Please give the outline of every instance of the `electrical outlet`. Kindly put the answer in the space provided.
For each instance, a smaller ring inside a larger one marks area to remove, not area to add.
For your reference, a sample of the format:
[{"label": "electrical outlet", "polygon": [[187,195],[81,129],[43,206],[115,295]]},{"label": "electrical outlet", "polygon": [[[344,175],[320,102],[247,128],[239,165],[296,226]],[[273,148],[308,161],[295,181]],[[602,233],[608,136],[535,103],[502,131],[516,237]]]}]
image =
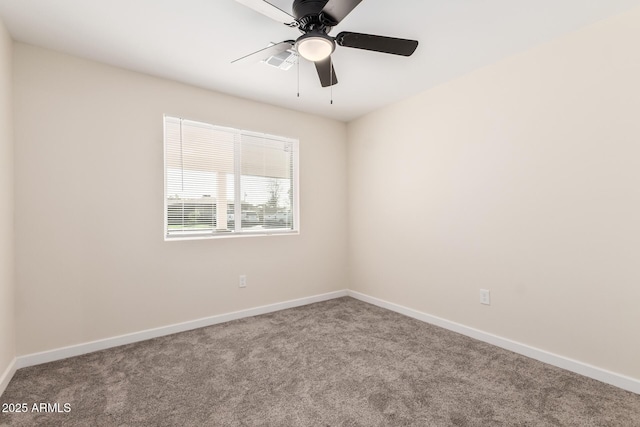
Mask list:
[{"label": "electrical outlet", "polygon": [[240,275],[239,278],[239,287],[241,288],[245,288],[247,285],[247,276],[245,275]]},{"label": "electrical outlet", "polygon": [[490,291],[485,289],[480,289],[480,303],[485,305],[489,305],[491,304],[490,295]]}]

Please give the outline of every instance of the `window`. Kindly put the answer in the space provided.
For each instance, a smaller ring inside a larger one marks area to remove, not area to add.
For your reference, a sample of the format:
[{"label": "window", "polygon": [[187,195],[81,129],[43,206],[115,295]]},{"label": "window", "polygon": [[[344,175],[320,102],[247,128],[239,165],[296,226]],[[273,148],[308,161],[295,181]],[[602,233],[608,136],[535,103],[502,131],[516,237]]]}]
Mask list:
[{"label": "window", "polygon": [[165,177],[165,238],[218,237],[222,236],[295,233],[299,231],[298,197],[298,140],[228,128],[172,117],[164,116]]}]

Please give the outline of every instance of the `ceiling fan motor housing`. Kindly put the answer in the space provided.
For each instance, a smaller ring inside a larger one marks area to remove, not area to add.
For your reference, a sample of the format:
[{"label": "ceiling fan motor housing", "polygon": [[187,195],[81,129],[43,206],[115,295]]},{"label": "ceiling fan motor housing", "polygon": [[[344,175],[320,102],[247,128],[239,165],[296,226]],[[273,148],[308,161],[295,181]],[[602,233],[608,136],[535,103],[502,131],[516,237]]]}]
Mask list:
[{"label": "ceiling fan motor housing", "polygon": [[304,33],[315,29],[328,32],[333,25],[335,24],[333,19],[322,12],[328,0],[294,0],[292,8],[294,16],[299,24],[299,29]]},{"label": "ceiling fan motor housing", "polygon": [[323,9],[327,2],[327,0],[294,0],[292,8],[295,19],[300,19],[308,15],[318,15]]}]

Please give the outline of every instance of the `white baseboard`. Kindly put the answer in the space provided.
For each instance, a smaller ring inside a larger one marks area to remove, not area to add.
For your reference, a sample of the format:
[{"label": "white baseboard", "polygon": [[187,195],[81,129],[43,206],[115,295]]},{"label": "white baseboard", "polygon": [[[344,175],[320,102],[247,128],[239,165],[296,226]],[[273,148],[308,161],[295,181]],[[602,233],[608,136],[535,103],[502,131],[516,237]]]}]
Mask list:
[{"label": "white baseboard", "polygon": [[[334,292],[292,300],[204,318],[128,334],[89,342],[37,353],[21,356],[16,359],[13,372],[17,369],[37,365],[93,352],[163,336],[209,326],[234,320],[278,311],[347,296],[347,290]],[[13,376],[12,372],[9,377]]]},{"label": "white baseboard", "polygon": [[365,302],[444,328],[522,355],[602,382],[640,395],[640,380],[620,374],[612,372],[578,361],[498,336],[451,321],[370,296],[354,291],[348,290],[347,294],[352,297]]},{"label": "white baseboard", "polygon": [[14,358],[4,372],[0,377],[0,395],[1,397],[14,375],[17,369],[17,360],[18,359]]},{"label": "white baseboard", "polygon": [[132,343],[248,317],[264,314],[347,296],[444,328],[549,364],[635,393],[640,395],[640,380],[606,370],[562,356],[558,355],[438,317],[351,290],[343,290],[334,292],[267,305],[147,330],[90,342],[17,357],[7,368],[0,378],[0,395],[3,393],[17,369],[58,360]]}]

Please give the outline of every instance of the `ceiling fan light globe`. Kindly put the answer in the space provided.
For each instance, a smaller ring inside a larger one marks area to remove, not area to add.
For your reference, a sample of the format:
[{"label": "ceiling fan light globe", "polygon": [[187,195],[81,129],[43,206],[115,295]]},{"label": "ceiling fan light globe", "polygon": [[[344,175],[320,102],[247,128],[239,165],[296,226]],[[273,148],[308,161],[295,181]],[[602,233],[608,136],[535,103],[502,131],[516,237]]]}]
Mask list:
[{"label": "ceiling fan light globe", "polygon": [[322,37],[312,36],[308,37],[301,37],[296,44],[296,51],[304,58],[313,62],[321,61],[329,57],[335,48],[334,42],[330,39]]}]

